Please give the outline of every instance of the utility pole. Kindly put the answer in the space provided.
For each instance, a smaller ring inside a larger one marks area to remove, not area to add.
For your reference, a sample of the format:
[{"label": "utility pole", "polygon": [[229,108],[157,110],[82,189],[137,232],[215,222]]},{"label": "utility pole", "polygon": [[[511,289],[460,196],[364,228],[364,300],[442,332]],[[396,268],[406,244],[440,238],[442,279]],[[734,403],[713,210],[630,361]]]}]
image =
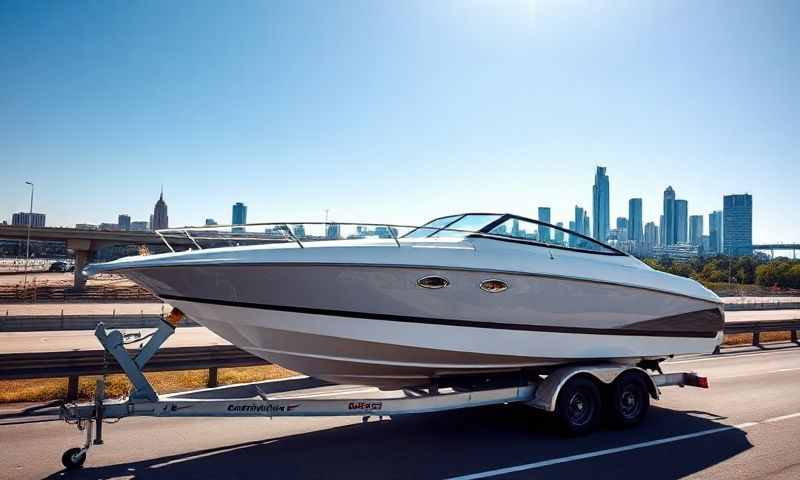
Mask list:
[{"label": "utility pole", "polygon": [[27,233],[26,250],[25,275],[24,274],[23,292],[26,288],[27,282],[27,276],[29,268],[30,252],[30,238],[32,223],[33,204],[34,188],[34,184],[28,180],[24,182],[31,187],[30,204]]}]

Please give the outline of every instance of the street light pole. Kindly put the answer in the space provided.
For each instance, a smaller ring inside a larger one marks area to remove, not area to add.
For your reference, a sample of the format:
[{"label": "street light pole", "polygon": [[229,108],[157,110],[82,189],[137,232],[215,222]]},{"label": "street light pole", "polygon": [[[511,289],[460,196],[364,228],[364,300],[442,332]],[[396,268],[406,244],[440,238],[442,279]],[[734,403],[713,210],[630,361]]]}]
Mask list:
[{"label": "street light pole", "polygon": [[27,281],[27,276],[29,268],[30,252],[30,238],[32,223],[33,204],[34,190],[34,184],[28,180],[24,182],[31,187],[30,202],[30,207],[29,211],[28,224],[26,246],[26,251],[25,274],[24,278],[23,291],[26,287]]}]

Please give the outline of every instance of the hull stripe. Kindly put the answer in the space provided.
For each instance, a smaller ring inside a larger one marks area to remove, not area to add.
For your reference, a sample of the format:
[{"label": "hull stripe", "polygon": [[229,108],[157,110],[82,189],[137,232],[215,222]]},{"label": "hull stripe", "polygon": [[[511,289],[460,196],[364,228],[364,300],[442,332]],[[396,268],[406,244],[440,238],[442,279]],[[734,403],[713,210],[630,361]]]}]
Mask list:
[{"label": "hull stripe", "polygon": [[[389,321],[422,324],[508,330],[601,335],[632,336],[686,338],[715,338],[719,330],[679,330],[636,328],[618,328],[606,329],[582,327],[520,324],[510,323],[463,320],[407,316],[390,314],[371,313],[279,305],[271,305],[256,303],[200,298],[192,298],[179,296],[156,294],[161,298],[168,300],[275,311],[296,313]],[[706,319],[710,317],[720,319],[709,323],[709,327],[722,326],[722,316],[718,309],[706,309],[681,315],[666,317],[672,320],[683,318],[690,319],[696,317]]]}]

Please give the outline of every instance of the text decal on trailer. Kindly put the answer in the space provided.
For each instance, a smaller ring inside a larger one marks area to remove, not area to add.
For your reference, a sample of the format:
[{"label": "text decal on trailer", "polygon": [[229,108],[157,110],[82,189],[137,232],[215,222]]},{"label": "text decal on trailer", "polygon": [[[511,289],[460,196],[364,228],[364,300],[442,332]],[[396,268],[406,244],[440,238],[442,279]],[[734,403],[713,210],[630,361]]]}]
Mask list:
[{"label": "text decal on trailer", "polygon": [[382,402],[350,402],[348,406],[349,410],[382,410]]},{"label": "text decal on trailer", "polygon": [[289,405],[276,405],[272,404],[260,405],[241,405],[229,404],[227,410],[231,412],[252,413],[264,413],[283,412],[287,412],[296,408],[301,404]]}]

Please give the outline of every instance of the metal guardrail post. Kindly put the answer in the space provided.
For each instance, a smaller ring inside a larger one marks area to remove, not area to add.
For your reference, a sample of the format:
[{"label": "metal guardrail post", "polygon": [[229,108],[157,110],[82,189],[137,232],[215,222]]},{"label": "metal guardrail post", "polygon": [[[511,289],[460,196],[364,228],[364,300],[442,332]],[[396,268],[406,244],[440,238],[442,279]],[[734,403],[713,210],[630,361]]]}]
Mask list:
[{"label": "metal guardrail post", "polygon": [[68,381],[66,397],[66,401],[73,401],[78,398],[79,380],[79,376],[73,375],[68,377]]},{"label": "metal guardrail post", "polygon": [[798,337],[797,330],[791,330],[790,334],[791,340],[791,342],[795,343],[800,343],[800,342],[798,342]]},{"label": "metal guardrail post", "polygon": [[216,367],[209,368],[207,387],[212,388],[217,387],[218,385],[218,368]]},{"label": "metal guardrail post", "polygon": [[760,330],[756,328],[753,332],[752,337],[752,345],[755,346],[760,347]]}]

